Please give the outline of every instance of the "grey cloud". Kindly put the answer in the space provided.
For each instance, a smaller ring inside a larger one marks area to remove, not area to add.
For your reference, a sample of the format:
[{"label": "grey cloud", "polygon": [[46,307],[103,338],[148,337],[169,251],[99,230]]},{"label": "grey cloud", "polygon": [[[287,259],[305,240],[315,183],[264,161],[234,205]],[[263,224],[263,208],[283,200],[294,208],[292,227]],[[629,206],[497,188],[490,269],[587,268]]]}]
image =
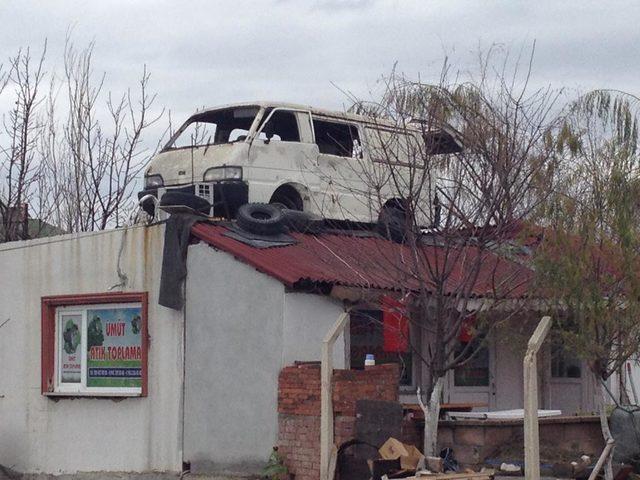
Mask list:
[{"label": "grey cloud", "polygon": [[498,42],[515,51],[538,40],[533,81],[535,85],[600,86],[637,90],[636,80],[640,75],[640,35],[635,24],[640,12],[638,2],[557,2],[381,0],[361,0],[191,1],[187,2],[114,0],[97,2],[62,0],[54,3],[28,0],[5,3],[0,11],[2,56],[6,57],[21,45],[40,46],[45,36],[49,39],[51,68],[59,62],[66,29],[74,25],[73,37],[79,46],[95,38],[95,72],[107,71],[107,88],[119,92],[134,84],[146,62],[152,74],[152,87],[159,92],[159,101],[183,118],[196,107],[259,98],[281,99],[340,109],[346,98],[332,83],[365,98],[376,88],[376,80],[397,62],[399,70],[427,81],[437,79],[445,53],[463,70],[474,67],[476,48]]}]

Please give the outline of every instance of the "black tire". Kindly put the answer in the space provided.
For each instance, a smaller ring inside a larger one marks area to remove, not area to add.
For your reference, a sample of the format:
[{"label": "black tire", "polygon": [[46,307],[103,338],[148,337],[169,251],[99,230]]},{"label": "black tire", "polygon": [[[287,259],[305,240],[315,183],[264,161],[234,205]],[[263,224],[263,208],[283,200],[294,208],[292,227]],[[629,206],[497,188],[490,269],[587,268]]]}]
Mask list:
[{"label": "black tire", "polygon": [[289,230],[304,233],[319,233],[324,224],[323,220],[314,215],[302,211],[287,209],[281,209],[284,216],[284,222]]},{"label": "black tire", "polygon": [[279,202],[270,202],[269,204],[274,206],[281,210],[289,210],[285,205]]},{"label": "black tire", "polygon": [[249,203],[241,206],[238,211],[237,216],[237,223],[240,228],[249,232],[261,235],[276,235],[284,232],[286,228],[284,216],[281,210],[275,206],[269,204],[255,203]]},{"label": "black tire", "polygon": [[160,201],[160,206],[185,206],[195,211],[208,215],[212,205],[205,199],[194,194],[176,191],[167,191],[162,197]]},{"label": "black tire", "polygon": [[377,227],[378,233],[387,238],[397,243],[404,243],[407,235],[407,220],[406,213],[403,209],[396,205],[385,205],[380,211],[378,218]]},{"label": "black tire", "polygon": [[155,210],[156,206],[155,202],[151,199],[150,198],[140,204],[143,211],[145,212],[152,217],[156,216],[155,215]]}]

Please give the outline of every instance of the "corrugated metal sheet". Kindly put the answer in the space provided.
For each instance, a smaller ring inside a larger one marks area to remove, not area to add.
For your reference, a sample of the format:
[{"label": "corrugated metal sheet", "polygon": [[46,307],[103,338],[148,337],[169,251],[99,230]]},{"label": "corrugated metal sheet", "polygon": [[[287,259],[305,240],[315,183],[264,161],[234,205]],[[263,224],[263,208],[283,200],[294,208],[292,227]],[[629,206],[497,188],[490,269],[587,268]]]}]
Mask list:
[{"label": "corrugated metal sheet", "polygon": [[388,290],[418,290],[421,283],[419,279],[439,277],[445,280],[445,293],[454,294],[463,290],[475,296],[524,297],[533,274],[528,268],[489,252],[470,247],[462,249],[448,249],[436,246],[424,246],[421,254],[414,259],[410,248],[376,237],[363,237],[339,233],[313,235],[296,233],[291,234],[298,243],[294,245],[265,248],[255,248],[225,236],[226,227],[219,225],[201,223],[195,225],[191,231],[194,236],[216,248],[227,252],[260,271],[277,279],[290,287],[300,286],[306,282]]}]

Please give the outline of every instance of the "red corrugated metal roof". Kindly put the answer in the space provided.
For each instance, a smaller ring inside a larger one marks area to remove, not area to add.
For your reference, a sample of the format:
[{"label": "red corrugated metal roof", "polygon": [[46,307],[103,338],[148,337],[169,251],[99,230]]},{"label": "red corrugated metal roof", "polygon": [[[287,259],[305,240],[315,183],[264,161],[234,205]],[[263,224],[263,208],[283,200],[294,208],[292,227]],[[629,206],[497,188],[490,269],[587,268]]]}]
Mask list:
[{"label": "red corrugated metal roof", "polygon": [[[389,290],[418,289],[420,285],[418,278],[433,278],[433,273],[427,273],[429,269],[447,267],[445,290],[449,293],[455,293],[463,289],[475,296],[523,297],[533,273],[528,268],[489,252],[470,247],[453,251],[437,246],[425,246],[418,262],[413,261],[410,248],[373,236],[365,237],[344,233],[303,234],[291,233],[297,243],[293,245],[264,248],[253,247],[224,235],[229,230],[221,225],[200,223],[193,226],[192,235],[214,247],[234,255],[237,259],[253,266],[258,270],[277,279],[290,287],[300,286],[306,282]],[[478,269],[477,278],[469,274],[470,269]]]}]

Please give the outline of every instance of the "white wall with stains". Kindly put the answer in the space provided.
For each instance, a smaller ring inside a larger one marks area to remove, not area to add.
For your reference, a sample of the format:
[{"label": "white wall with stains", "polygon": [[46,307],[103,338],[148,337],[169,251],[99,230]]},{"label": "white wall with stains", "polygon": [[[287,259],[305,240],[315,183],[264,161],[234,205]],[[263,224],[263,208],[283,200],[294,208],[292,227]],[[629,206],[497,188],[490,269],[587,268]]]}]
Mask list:
[{"label": "white wall with stains", "polygon": [[[191,462],[196,471],[258,473],[264,465],[277,438],[277,377],[281,368],[298,360],[320,360],[321,341],[343,310],[342,303],[328,297],[287,291],[283,284],[226,254],[205,244],[190,246],[188,259],[187,302],[184,315],[156,304],[161,274],[164,226],[152,226],[64,236],[0,245],[0,324],[7,321],[0,329],[0,464],[21,472],[56,474],[83,472],[179,472],[184,460]],[[112,291],[146,291],[149,295],[149,328],[148,396],[144,398],[52,398],[41,395],[41,297],[66,294],[101,293]],[[345,366],[345,343],[342,335],[335,344],[334,359],[336,369]]]},{"label": "white wall with stains", "polygon": [[[183,314],[157,305],[162,257],[163,226],[152,226],[64,236],[0,245],[0,323],[9,320],[0,330],[0,464],[24,472],[69,473],[81,471],[181,471],[181,410],[183,366],[182,338]],[[148,397],[113,400],[105,398],[64,398],[55,400],[41,395],[40,320],[40,298],[51,295],[106,292],[111,291],[147,291],[149,295],[149,332],[150,336]],[[118,263],[127,281],[123,286],[117,272]]]},{"label": "white wall with stains", "polygon": [[[320,361],[322,340],[343,309],[340,303],[328,297],[287,291],[282,283],[237,260],[231,255],[202,243],[189,247],[188,262],[185,357],[185,393],[184,458],[191,466],[191,471],[224,474],[258,474],[262,470],[277,439],[277,420],[278,374],[283,366],[293,364],[294,360]],[[345,355],[344,341],[341,337],[336,343],[334,351],[335,368],[343,368]]]},{"label": "white wall with stains", "polygon": [[[341,301],[330,297],[307,293],[287,292],[285,296],[283,332],[283,366],[290,365],[297,361],[316,361],[321,359],[322,341],[338,318],[344,311],[344,307]],[[334,368],[344,368],[347,363],[345,336],[344,331],[335,341],[333,351],[333,358]]]}]

